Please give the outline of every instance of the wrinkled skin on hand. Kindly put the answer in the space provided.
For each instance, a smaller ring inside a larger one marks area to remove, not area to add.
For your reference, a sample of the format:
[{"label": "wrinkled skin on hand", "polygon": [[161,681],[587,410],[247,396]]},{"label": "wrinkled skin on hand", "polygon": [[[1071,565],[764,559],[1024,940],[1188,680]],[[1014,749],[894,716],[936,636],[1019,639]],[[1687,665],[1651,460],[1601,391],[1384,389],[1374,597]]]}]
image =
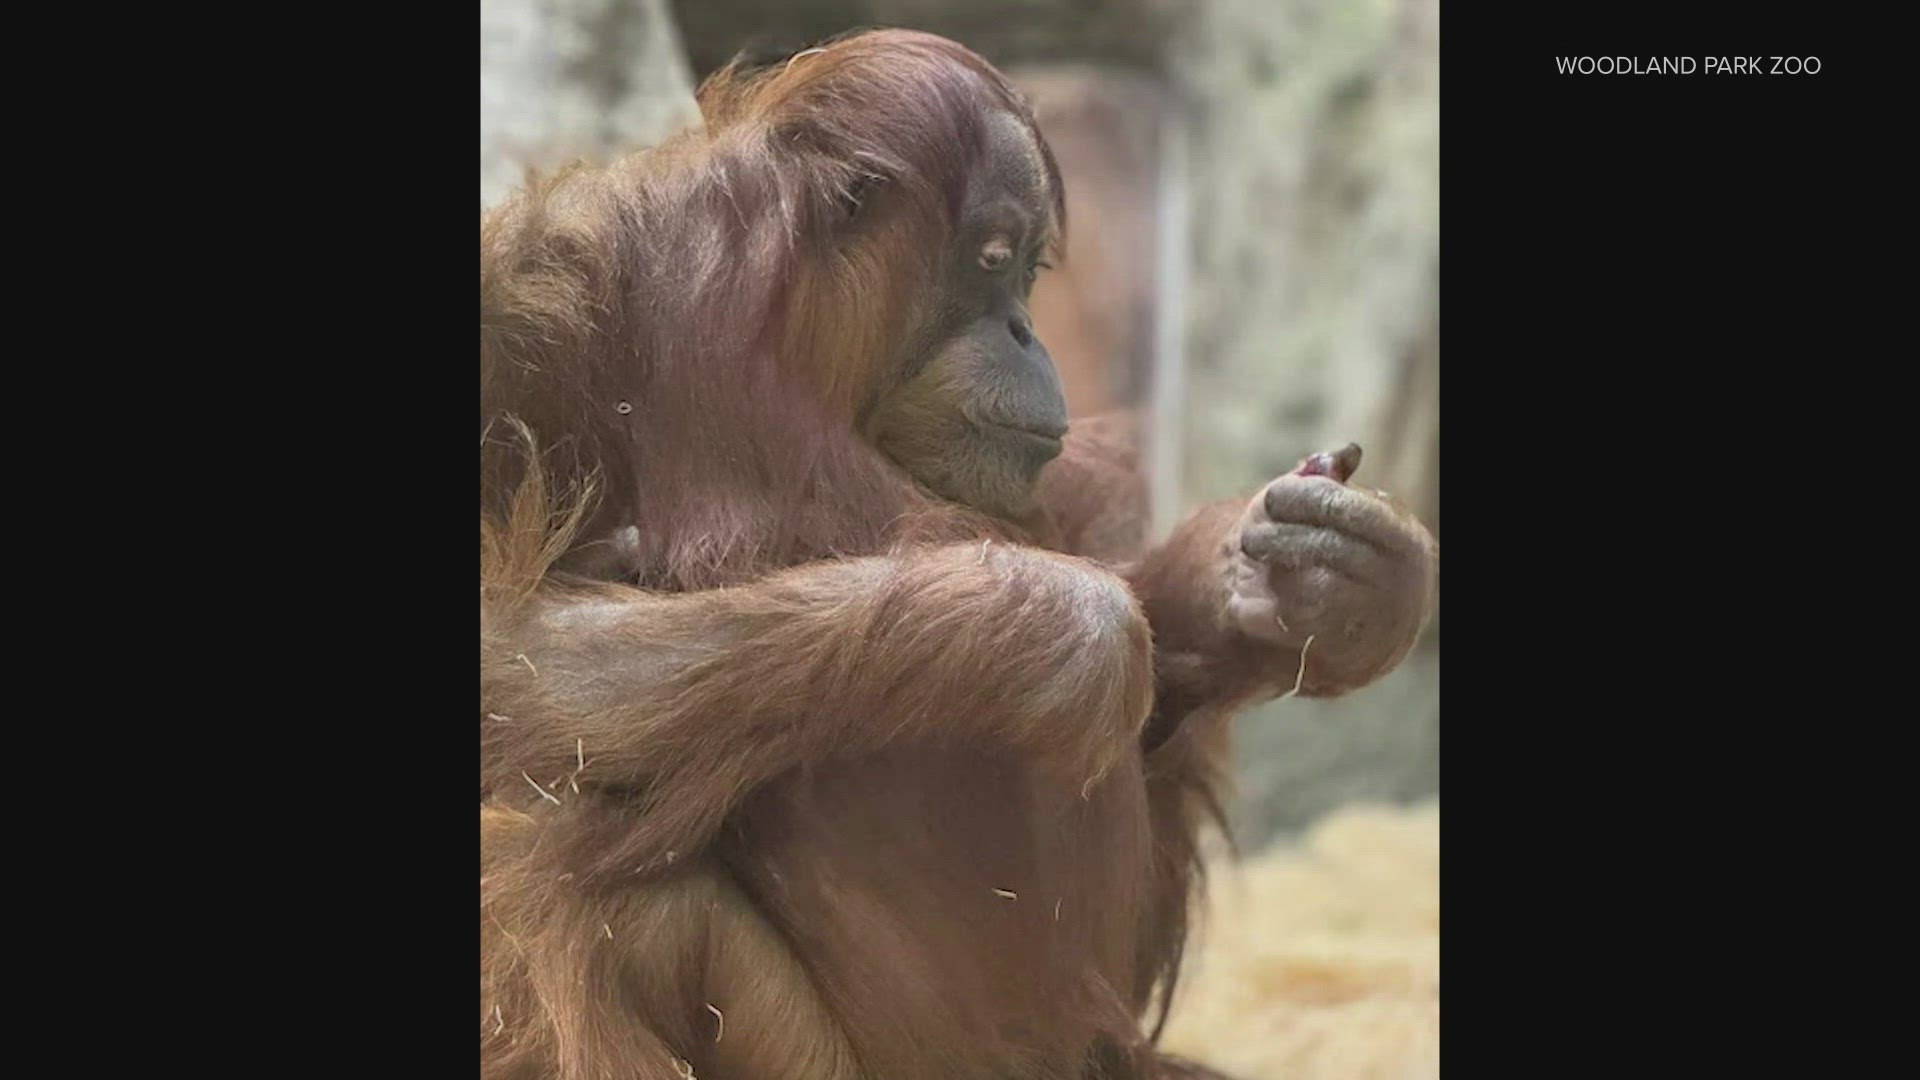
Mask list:
[{"label": "wrinkled skin on hand", "polygon": [[1413,515],[1384,492],[1347,483],[1360,461],[1360,447],[1350,444],[1339,450],[1311,455],[1294,472],[1270,482],[1247,506],[1229,559],[1228,623],[1247,637],[1306,654],[1298,684],[1302,692],[1324,694],[1366,685],[1396,665],[1412,647],[1430,612],[1437,571],[1437,543]]}]

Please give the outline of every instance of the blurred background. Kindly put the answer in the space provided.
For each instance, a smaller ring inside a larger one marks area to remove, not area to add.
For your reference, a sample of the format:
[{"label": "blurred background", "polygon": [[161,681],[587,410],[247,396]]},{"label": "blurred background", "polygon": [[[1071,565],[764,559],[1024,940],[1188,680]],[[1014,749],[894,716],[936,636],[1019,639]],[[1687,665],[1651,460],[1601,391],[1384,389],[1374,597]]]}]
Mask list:
[{"label": "blurred background", "polygon": [[[1066,178],[1071,228],[1066,259],[1036,286],[1032,312],[1078,415],[1130,408],[1147,420],[1149,473],[1160,532],[1203,501],[1247,496],[1313,451],[1356,440],[1365,448],[1358,482],[1390,491],[1414,507],[1438,537],[1438,0],[481,0],[481,204],[490,205],[533,169],[639,149],[698,119],[692,87],[744,46],[798,48],[858,26],[907,26],[953,37],[1005,70],[1029,97]],[[1412,656],[1381,683],[1334,702],[1287,700],[1250,710],[1238,720],[1233,828],[1244,859],[1221,867],[1165,1045],[1247,1078],[1422,1077],[1438,1075],[1439,618]]]}]

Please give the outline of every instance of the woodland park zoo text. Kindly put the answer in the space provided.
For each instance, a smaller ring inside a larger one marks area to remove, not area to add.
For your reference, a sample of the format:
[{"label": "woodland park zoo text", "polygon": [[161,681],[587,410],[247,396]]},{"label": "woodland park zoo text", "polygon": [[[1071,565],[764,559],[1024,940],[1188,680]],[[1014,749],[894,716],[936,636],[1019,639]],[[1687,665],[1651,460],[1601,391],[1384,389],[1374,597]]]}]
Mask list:
[{"label": "woodland park zoo text", "polygon": [[1667,57],[1584,56],[1555,58],[1556,68],[1560,74],[1603,75],[1668,75],[1677,74],[1732,75],[1791,75],[1818,74],[1822,66],[1819,57],[1772,56],[1694,57],[1689,56]]}]

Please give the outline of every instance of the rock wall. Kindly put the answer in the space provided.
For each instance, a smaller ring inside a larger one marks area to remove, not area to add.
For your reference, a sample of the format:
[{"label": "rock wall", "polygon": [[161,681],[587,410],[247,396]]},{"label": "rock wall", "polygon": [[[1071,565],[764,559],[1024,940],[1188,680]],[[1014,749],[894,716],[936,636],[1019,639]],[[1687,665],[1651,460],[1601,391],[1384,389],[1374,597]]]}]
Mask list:
[{"label": "rock wall", "polygon": [[481,204],[491,205],[520,182],[528,168],[548,169],[576,158],[598,159],[650,144],[698,119],[690,67],[665,0],[481,0]]},{"label": "rock wall", "polygon": [[[1410,501],[1438,535],[1438,0],[1202,0],[1168,53],[1167,76],[1186,105],[1191,122],[1189,283],[1185,315],[1186,394],[1182,492],[1190,503],[1251,491],[1316,449],[1358,440],[1366,450],[1358,478]],[[1438,790],[1439,659],[1437,619],[1414,657],[1382,683],[1334,702],[1287,700],[1251,710],[1238,722],[1236,833],[1252,848],[1276,833],[1297,831],[1330,809],[1356,800],[1410,801]]]}]

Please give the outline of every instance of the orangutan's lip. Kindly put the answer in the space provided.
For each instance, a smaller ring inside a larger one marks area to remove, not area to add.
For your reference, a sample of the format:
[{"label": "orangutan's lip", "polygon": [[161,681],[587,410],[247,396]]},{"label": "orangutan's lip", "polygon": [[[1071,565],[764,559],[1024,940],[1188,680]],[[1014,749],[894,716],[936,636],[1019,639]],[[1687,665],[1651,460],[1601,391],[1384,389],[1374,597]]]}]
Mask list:
[{"label": "orangutan's lip", "polygon": [[980,426],[989,433],[1002,438],[1017,448],[1017,452],[1028,462],[1029,466],[1036,469],[1058,457],[1063,451],[1062,436],[1011,425],[982,422]]},{"label": "orangutan's lip", "polygon": [[985,421],[981,421],[981,426],[1028,438],[1060,444],[1067,431],[1066,424],[1061,424],[1057,426],[1019,425]]}]

